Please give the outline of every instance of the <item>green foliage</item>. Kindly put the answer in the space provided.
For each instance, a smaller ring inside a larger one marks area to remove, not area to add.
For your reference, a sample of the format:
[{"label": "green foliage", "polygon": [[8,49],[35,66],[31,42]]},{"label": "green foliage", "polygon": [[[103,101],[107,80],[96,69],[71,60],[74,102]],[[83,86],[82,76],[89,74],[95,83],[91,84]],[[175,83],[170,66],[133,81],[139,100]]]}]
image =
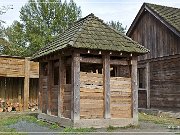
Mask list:
[{"label": "green foliage", "polygon": [[26,55],[31,55],[42,47],[46,44],[51,41],[60,33],[61,33],[69,26],[81,16],[81,12],[80,7],[77,7],[73,0],[71,0],[68,4],[65,0],[63,4],[60,0],[37,0],[39,1],[33,0],[29,0],[27,4],[21,8],[20,14],[20,18],[24,27],[24,37],[25,39],[29,44],[27,48],[29,52],[25,52],[28,54]]},{"label": "green foliage", "polygon": [[109,21],[111,22],[107,22],[107,24],[118,31],[122,32],[120,33],[125,33],[126,27],[125,28],[121,25],[123,24],[118,21],[117,22],[115,21]]},{"label": "green foliage", "polygon": [[91,127],[93,128],[74,128],[68,127],[64,129],[64,132],[95,132],[96,131],[95,128]]},{"label": "green foliage", "polygon": [[111,132],[119,128],[117,127],[116,127],[109,125],[109,127],[107,129],[108,132]]}]

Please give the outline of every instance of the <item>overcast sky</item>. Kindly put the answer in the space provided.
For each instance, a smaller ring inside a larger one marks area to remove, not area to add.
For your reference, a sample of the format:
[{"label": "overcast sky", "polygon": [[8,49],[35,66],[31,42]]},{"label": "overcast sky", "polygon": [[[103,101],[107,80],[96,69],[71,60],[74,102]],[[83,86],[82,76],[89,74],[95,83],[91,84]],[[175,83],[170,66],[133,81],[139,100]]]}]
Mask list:
[{"label": "overcast sky", "polygon": [[[80,5],[82,12],[82,17],[84,17],[89,14],[92,13],[96,14],[94,15],[96,16],[105,21],[105,22],[113,20],[115,21],[119,21],[124,25],[122,26],[127,26],[127,30],[128,29],[139,10],[143,3],[144,2],[152,3],[157,4],[168,6],[170,6],[180,8],[180,0],[74,0],[79,7]],[[15,20],[19,20],[19,12],[21,8],[28,0],[0,0],[0,8],[3,6],[9,5],[13,5],[13,9],[8,11],[7,12],[7,13],[0,16],[0,20],[2,20],[6,21],[6,25],[10,25]]]}]

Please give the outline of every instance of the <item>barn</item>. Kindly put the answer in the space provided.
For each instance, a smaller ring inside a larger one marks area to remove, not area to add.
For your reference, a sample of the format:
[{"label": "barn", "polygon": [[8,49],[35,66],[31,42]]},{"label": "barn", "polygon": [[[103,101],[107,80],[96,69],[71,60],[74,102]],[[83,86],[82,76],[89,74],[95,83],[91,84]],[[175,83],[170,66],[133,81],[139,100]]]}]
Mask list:
[{"label": "barn", "polygon": [[128,31],[126,36],[128,36],[150,50],[150,53],[143,56],[138,57],[138,81],[139,89],[138,87],[139,99],[139,108],[155,108],[159,109],[166,108],[180,108],[180,48],[180,9],[176,8],[159,5],[152,4],[148,3],[144,3],[138,13]]},{"label": "barn", "polygon": [[108,127],[109,125],[116,126],[125,126],[129,124],[137,124],[138,120],[138,112],[137,107],[138,103],[137,98],[137,56],[147,53],[149,51],[136,42],[135,42],[123,34],[113,29],[107,25],[100,19],[92,14],[91,14],[79,20],[61,34],[53,41],[48,44],[33,56],[32,60],[40,62],[39,81],[39,118],[45,120],[59,123],[63,126],[82,127]]}]

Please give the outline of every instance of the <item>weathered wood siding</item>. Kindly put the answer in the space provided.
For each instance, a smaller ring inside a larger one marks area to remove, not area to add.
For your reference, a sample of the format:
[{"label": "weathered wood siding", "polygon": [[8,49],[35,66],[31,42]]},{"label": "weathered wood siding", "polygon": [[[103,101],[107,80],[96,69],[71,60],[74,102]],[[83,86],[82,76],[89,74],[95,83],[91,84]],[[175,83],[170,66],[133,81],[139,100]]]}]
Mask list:
[{"label": "weathered wood siding", "polygon": [[[23,103],[22,98],[23,100],[23,92],[24,78],[7,77],[0,77],[0,98],[11,103]],[[38,79],[30,79],[30,84],[29,99],[29,103],[32,104],[37,104],[38,102]]]},{"label": "weathered wood siding", "polygon": [[41,96],[41,98],[42,102],[41,100],[42,109],[42,113],[47,113],[48,98],[48,92],[47,94],[48,90],[48,86],[47,83],[48,85],[48,80],[47,76],[42,76],[41,81],[41,90],[42,88],[41,93],[42,91]]},{"label": "weathered wood siding", "polygon": [[[0,56],[0,76],[9,77],[24,77],[25,75],[25,59],[21,58],[8,57]],[[30,65],[30,78],[39,78],[39,66],[38,62],[32,62],[31,60]]]},{"label": "weathered wood siding", "polygon": [[138,21],[137,25],[135,26],[130,35],[127,35],[130,37],[134,40],[138,42],[144,46],[144,47],[149,49],[150,51],[150,53],[144,55],[139,57],[139,60],[142,60],[155,58],[160,57],[173,55],[178,54],[180,54],[180,38],[177,36],[163,24],[152,15],[148,12],[144,12],[146,13],[142,15]]},{"label": "weathered wood siding", "polygon": [[138,107],[141,108],[147,108],[147,94],[146,90],[139,90],[138,93]]},{"label": "weathered wood siding", "polygon": [[64,85],[63,86],[63,95],[62,93],[63,101],[62,99],[63,105],[63,110],[62,108],[63,112],[62,115],[64,116],[62,117],[71,118],[71,84],[66,84]]},{"label": "weathered wood siding", "polygon": [[150,90],[151,88],[150,97],[151,107],[157,108],[162,107],[180,107],[180,58],[176,58],[172,59],[168,59],[164,60],[154,61],[150,63],[150,72],[151,70],[150,77],[151,75],[150,82]]},{"label": "weathered wood siding", "polygon": [[131,82],[131,78],[121,77],[111,77],[110,80],[110,84],[111,100],[111,105],[110,103],[111,111],[111,117],[114,118],[131,118],[132,116],[132,99]]},{"label": "weathered wood siding", "polygon": [[51,87],[51,91],[50,95],[51,99],[51,104],[50,102],[51,106],[51,115],[53,115],[57,116],[58,114],[58,85],[54,85],[52,86]]},{"label": "weathered wood siding", "polygon": [[80,118],[85,119],[94,119],[103,118],[104,107],[103,82],[103,75],[101,74],[96,73],[92,73],[80,72],[80,107]]}]

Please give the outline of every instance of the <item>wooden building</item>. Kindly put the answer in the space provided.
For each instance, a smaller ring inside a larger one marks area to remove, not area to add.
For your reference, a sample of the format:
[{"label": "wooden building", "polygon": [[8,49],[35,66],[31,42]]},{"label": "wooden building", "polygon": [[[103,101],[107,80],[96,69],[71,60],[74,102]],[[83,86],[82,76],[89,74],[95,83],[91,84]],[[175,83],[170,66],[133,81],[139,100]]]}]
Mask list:
[{"label": "wooden building", "polygon": [[66,30],[53,41],[37,52],[32,59],[40,62],[40,84],[39,107],[40,111],[39,118],[60,123],[62,126],[85,127],[108,127],[109,125],[116,126],[125,126],[129,124],[137,124],[138,120],[137,99],[137,56],[148,52],[149,51],[126,36],[111,28],[98,18],[91,14],[86,17],[81,19],[73,24],[71,27]]},{"label": "wooden building", "polygon": [[174,108],[180,108],[180,48],[180,9],[176,8],[158,5],[146,3],[144,3],[138,13],[127,33],[127,36],[131,37],[131,38],[150,50],[150,53],[145,55],[138,58],[139,83],[139,108],[163,108],[167,107]]},{"label": "wooden building", "polygon": [[11,105],[18,103],[18,104],[22,104],[24,108],[24,110],[27,110],[28,108],[28,103],[31,104],[37,104],[38,102],[38,86],[39,70],[39,66],[38,62],[33,62],[28,59],[30,58],[24,58],[12,56],[8,56],[2,55],[0,57],[0,96],[1,100],[5,101],[5,103],[13,104]]}]

